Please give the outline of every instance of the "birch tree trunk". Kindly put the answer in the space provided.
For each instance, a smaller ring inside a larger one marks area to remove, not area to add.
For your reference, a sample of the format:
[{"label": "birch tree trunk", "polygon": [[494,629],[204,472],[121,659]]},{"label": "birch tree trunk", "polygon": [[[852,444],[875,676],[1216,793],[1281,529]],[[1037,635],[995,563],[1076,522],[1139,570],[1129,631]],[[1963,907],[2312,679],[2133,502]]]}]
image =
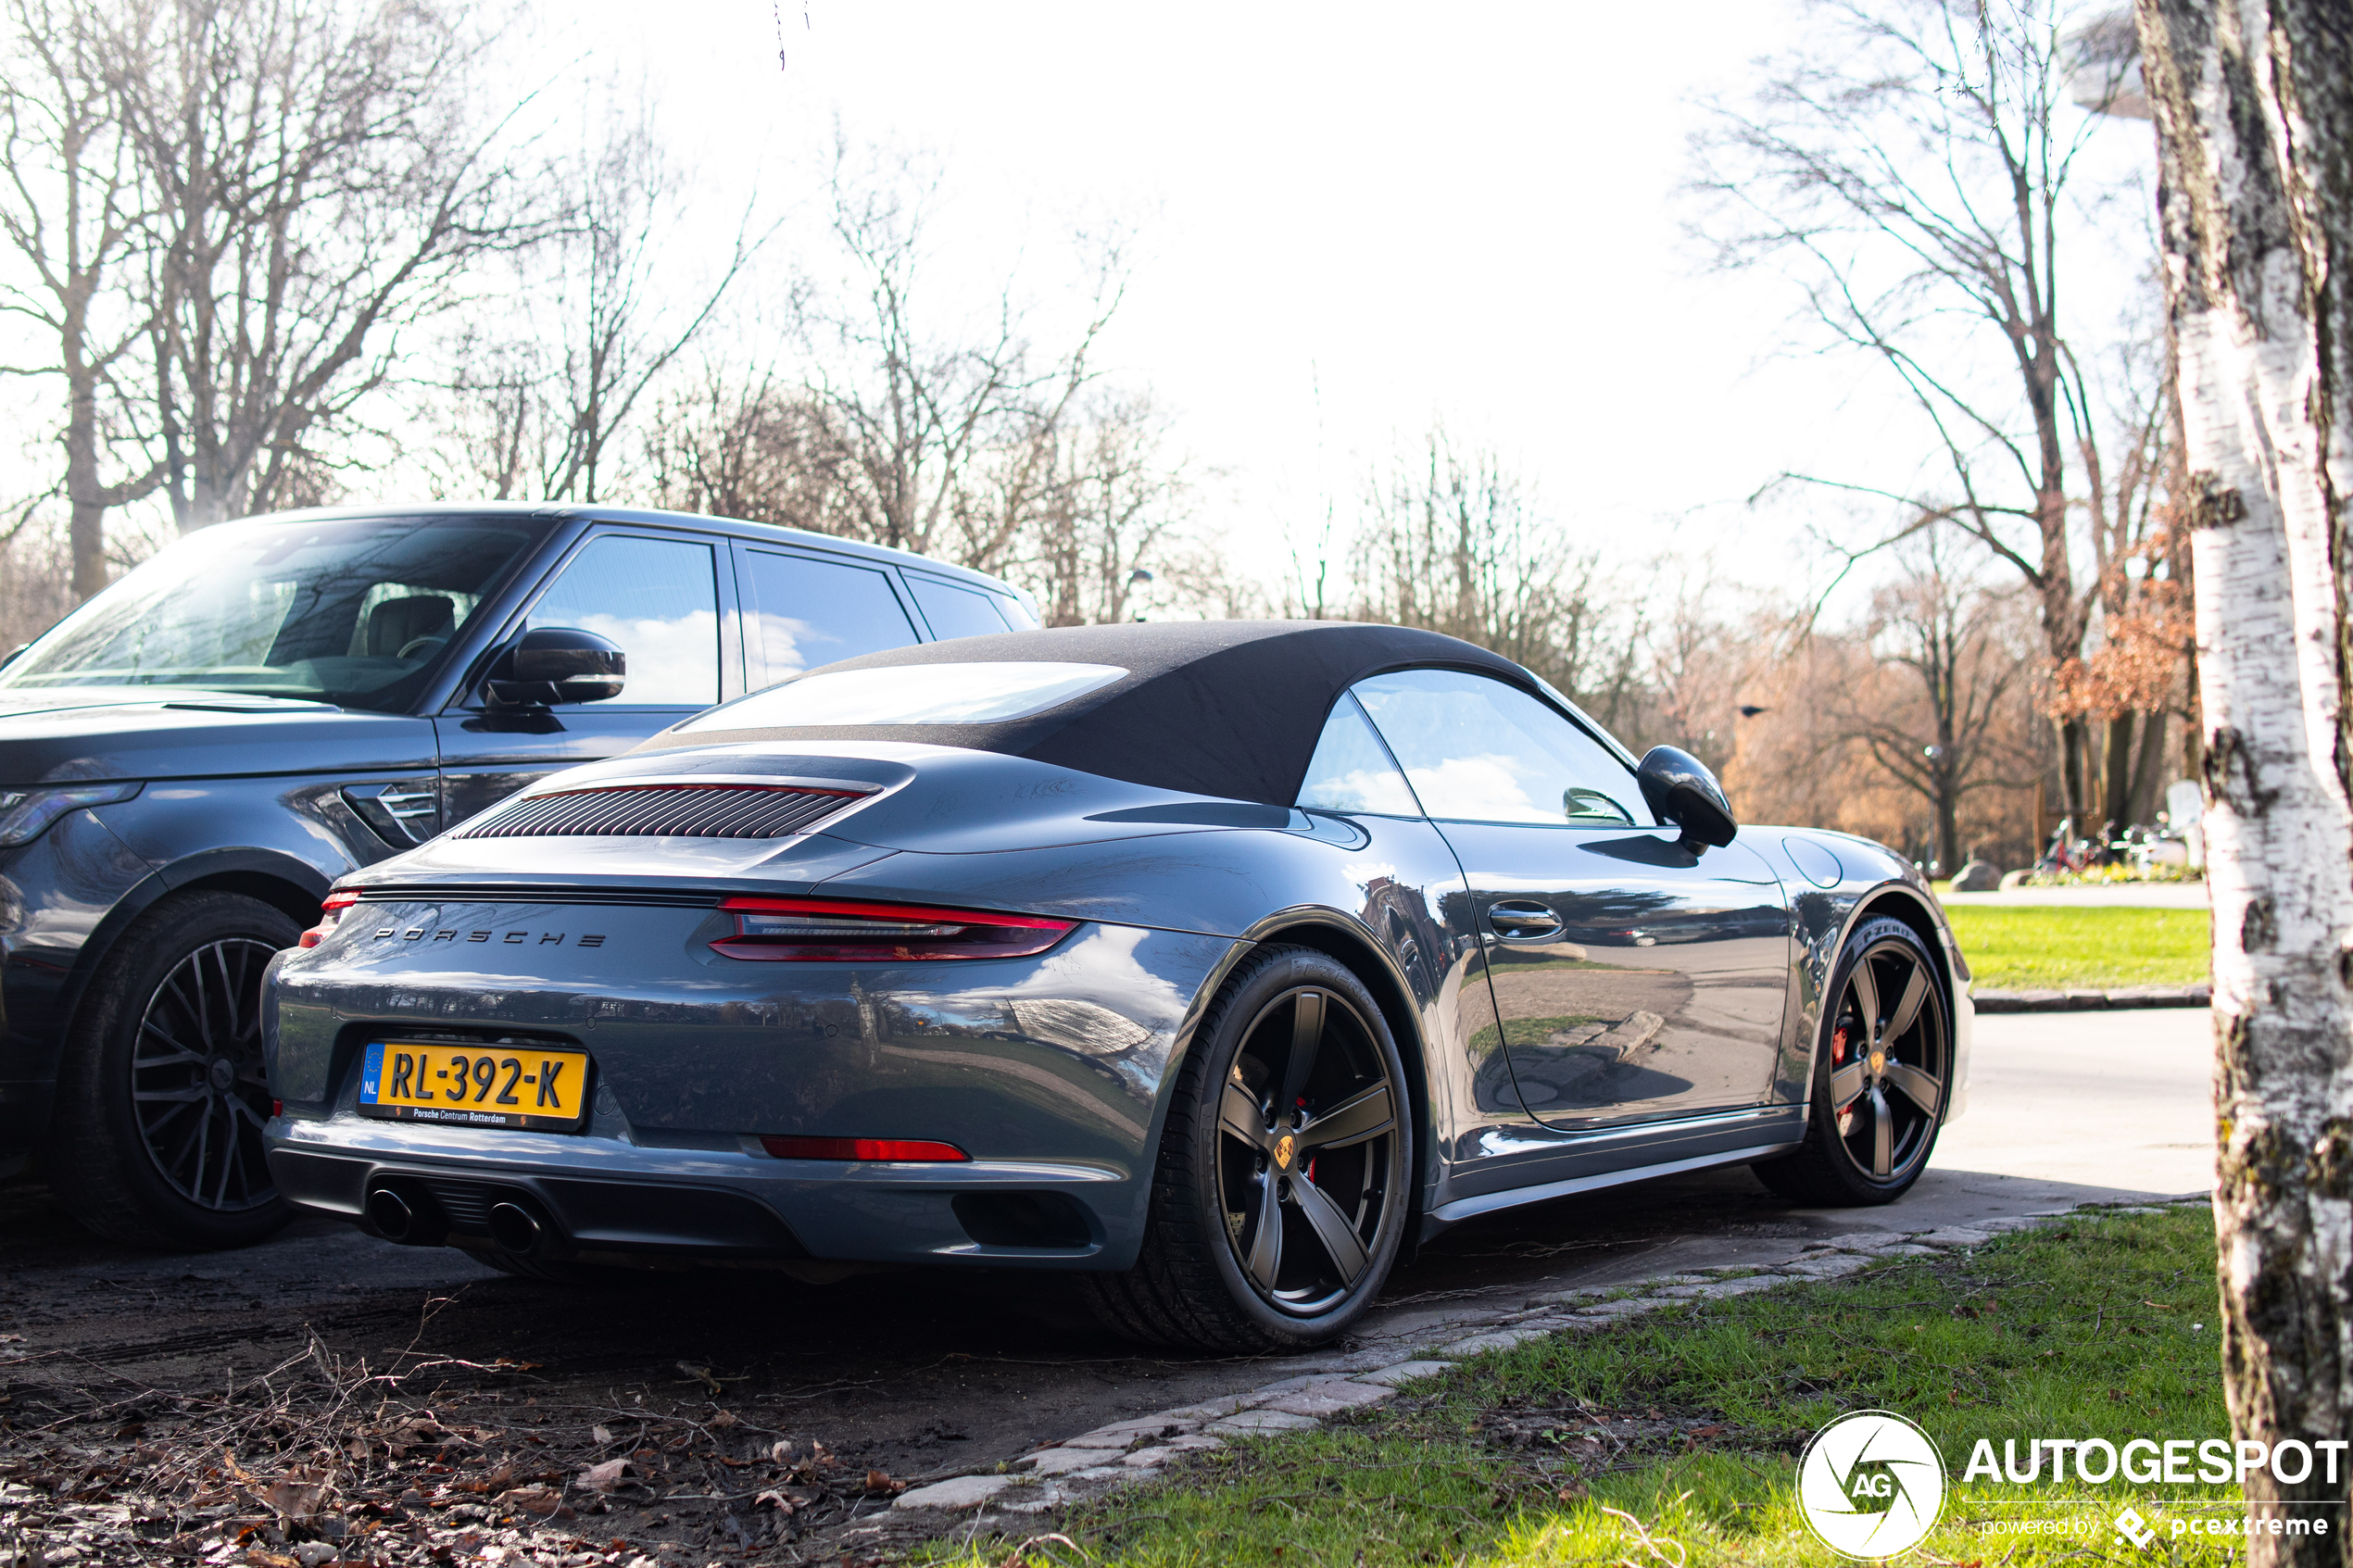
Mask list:
[{"label": "birch tree trunk", "polygon": [[[2353,14],[2338,0],[2137,0],[2144,68],[2158,129],[2169,316],[2178,355],[2196,581],[2197,671],[2204,705],[2207,847],[2212,906],[2219,1154],[2216,1195],[2226,1393],[2237,1435],[2268,1442],[2353,1436],[2353,1119],[2347,938],[2353,924],[2353,823],[2347,792],[2347,497],[2353,475],[2346,419],[2353,257]],[[2327,1537],[2248,1536],[2252,1563],[2346,1563],[2345,1512],[2347,1481],[2318,1465],[2300,1486],[2251,1472],[2246,1491],[2254,1512],[2319,1513],[2332,1522]]]}]

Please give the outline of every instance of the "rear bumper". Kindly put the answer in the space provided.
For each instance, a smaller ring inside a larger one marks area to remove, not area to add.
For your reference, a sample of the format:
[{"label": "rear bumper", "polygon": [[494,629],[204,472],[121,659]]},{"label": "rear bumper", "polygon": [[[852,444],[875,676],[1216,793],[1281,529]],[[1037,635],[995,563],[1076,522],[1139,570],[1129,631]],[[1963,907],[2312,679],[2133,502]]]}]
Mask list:
[{"label": "rear bumper", "polygon": [[[550,1231],[554,1256],[619,1253],[1120,1269],[1133,1262],[1147,1216],[1163,1088],[1202,988],[1233,951],[1230,938],[1088,924],[1046,954],[1022,960],[884,964],[746,962],[713,956],[705,908],[368,904],[351,930],[274,960],[265,985],[264,1042],[272,1091],[285,1107],[264,1134],[273,1175],[293,1202],[365,1224],[371,1186],[412,1182],[448,1212],[452,1238],[471,1238],[481,1186],[522,1194]],[[379,1121],[358,1113],[359,1066],[370,1039],[523,1037],[587,1053],[594,1085],[588,1125],[578,1134]],[[765,1153],[761,1135],[925,1139],[953,1144],[971,1159],[939,1163],[781,1160]]]},{"label": "rear bumper", "polygon": [[[1034,1161],[978,1161],[951,1165],[902,1165],[778,1160],[747,1151],[649,1149],[593,1136],[433,1129],[429,1135],[351,1117],[322,1123],[275,1120],[267,1133],[270,1166],[283,1194],[298,1205],[375,1230],[363,1207],[370,1188],[385,1185],[429,1196],[456,1243],[489,1244],[491,1205],[521,1196],[551,1223],[543,1252],[550,1257],[622,1261],[779,1260],[1079,1268],[1114,1266],[1108,1248],[1137,1198],[1133,1178],[1120,1172]],[[1044,1217],[1025,1234],[1024,1216]]]}]

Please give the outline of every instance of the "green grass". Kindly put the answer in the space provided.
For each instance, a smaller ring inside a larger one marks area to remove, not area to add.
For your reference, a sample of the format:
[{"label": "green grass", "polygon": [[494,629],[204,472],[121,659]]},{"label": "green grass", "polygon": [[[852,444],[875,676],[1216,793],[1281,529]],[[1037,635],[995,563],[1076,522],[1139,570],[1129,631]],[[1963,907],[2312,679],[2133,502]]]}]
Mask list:
[{"label": "green grass", "polygon": [[1979,905],[1946,908],[1945,913],[1980,988],[2007,990],[2086,988],[2191,984],[2208,978],[2209,916],[2206,910],[2129,908],[2067,909],[2034,906]]},{"label": "green grass", "polygon": [[[1171,1480],[1117,1496],[1063,1526],[1094,1562],[1147,1568],[1204,1568],[1210,1564],[1474,1564],[1510,1568],[1584,1562],[1788,1564],[1824,1568],[1840,1562],[1806,1529],[1792,1500],[1797,1454],[1816,1427],[1846,1409],[1892,1408],[1918,1421],[1940,1445],[1951,1477],[1942,1521],[1914,1562],[2027,1565],[2139,1555],[2113,1540],[2111,1522],[2129,1502],[2161,1532],[2155,1556],[2175,1563],[2225,1562],[2227,1537],[2171,1535],[2173,1520],[2238,1509],[2235,1486],[2040,1485],[1961,1479],[1975,1441],[2038,1436],[2208,1437],[2229,1432],[2217,1371],[2211,1218],[2202,1205],[2153,1215],[2077,1219],[1976,1249],[1896,1262],[1853,1278],[1674,1309],[1582,1335],[1556,1336],[1474,1360],[1387,1408],[1317,1431],[1248,1440],[1190,1459]],[[1004,1538],[937,1548],[939,1559],[974,1567],[1014,1562]],[[1038,1545],[1027,1560],[1076,1563],[1076,1553]],[[2001,1528],[2029,1518],[2067,1526],[2037,1535]]]}]

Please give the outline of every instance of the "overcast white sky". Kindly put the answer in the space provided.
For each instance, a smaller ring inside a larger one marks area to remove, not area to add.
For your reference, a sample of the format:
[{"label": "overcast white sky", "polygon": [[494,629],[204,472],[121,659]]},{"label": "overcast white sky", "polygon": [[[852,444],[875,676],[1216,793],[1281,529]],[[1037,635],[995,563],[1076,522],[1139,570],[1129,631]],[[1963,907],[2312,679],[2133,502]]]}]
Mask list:
[{"label": "overcast white sky", "polygon": [[[1145,6],[1033,0],[1008,6],[924,0],[592,0],[531,24],[529,54],[555,105],[612,73],[642,73],[670,145],[705,194],[676,272],[691,279],[733,231],[749,182],[786,218],[775,259],[742,304],[785,287],[789,260],[822,238],[821,183],[837,119],[851,140],[933,152],[947,169],[939,268],[984,296],[1012,270],[1035,297],[1066,301],[1073,226],[1122,222],[1139,232],[1133,284],[1101,358],[1127,385],[1149,386],[1210,482],[1206,510],[1244,566],[1277,575],[1286,526],[1310,527],[1326,496],[1353,497],[1369,466],[1415,443],[1434,420],[1506,455],[1579,536],[1628,554],[1714,552],[1720,564],[1792,586],[1818,566],[1795,534],[1806,507],[1753,512],[1743,499],[1784,468],[1905,483],[1922,444],[1872,367],[1776,355],[1793,298],[1775,279],[1702,274],[1675,203],[1695,94],[1740,85],[1749,62],[1796,37],[1791,0],[1692,0],[1680,6],[1283,4]],[[2117,157],[2135,158],[2145,128],[2124,125]]]},{"label": "overcast white sky", "polygon": [[1736,502],[1779,468],[1822,459],[1842,442],[1830,417],[1856,379],[1855,367],[1752,370],[1788,308],[1785,295],[1765,282],[1695,276],[1673,208],[1693,89],[1730,81],[1787,34],[1788,12],[1774,0],[1678,6],[1143,6],[690,0],[656,8],[604,6],[583,18],[599,55],[641,58],[680,144],[706,159],[761,147],[777,194],[810,177],[837,114],[849,136],[933,148],[948,160],[953,232],[979,278],[999,273],[1018,246],[1034,285],[1051,286],[1068,226],[1110,215],[1140,226],[1139,270],[1106,351],[1111,365],[1153,388],[1194,455],[1229,478],[1212,491],[1238,550],[1269,563],[1272,529],[1318,511],[1319,492],[1353,493],[1364,468],[1438,419],[1515,457],[1563,516],[1599,537],[1656,548],[1671,519],[1694,546],[1730,539],[1750,524]]}]

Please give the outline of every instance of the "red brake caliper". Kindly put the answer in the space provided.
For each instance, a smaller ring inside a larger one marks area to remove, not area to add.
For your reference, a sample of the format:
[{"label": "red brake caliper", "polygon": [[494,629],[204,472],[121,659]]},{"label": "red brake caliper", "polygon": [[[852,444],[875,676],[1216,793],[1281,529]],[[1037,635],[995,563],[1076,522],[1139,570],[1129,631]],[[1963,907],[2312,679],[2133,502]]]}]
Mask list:
[{"label": "red brake caliper", "polygon": [[[1843,1065],[1848,1054],[1849,1032],[1845,1025],[1842,1024],[1834,1030],[1831,1042],[1832,1063],[1834,1067]],[[1838,1113],[1843,1116],[1850,1110],[1853,1102],[1837,1107]]]}]

